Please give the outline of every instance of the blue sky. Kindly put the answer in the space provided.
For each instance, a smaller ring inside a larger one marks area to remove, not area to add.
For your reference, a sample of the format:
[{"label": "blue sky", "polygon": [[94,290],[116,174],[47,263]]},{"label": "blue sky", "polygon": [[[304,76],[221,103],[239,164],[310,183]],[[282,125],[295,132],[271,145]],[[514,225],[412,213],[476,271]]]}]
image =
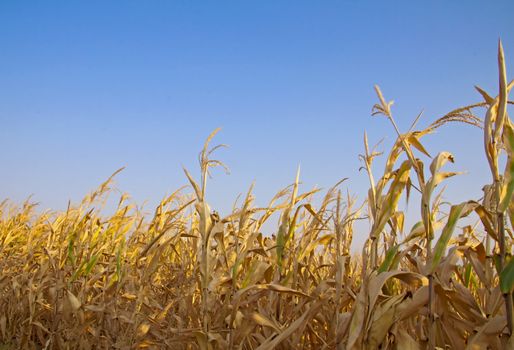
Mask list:
[{"label": "blue sky", "polygon": [[[182,165],[198,176],[197,156],[206,136],[217,127],[223,128],[215,141],[231,145],[217,154],[232,169],[229,177],[217,171],[208,191],[209,200],[223,215],[229,210],[235,197],[256,181],[257,204],[265,205],[276,191],[293,182],[297,166],[301,164],[304,191],[315,185],[327,188],[345,176],[350,192],[364,200],[368,180],[358,169],[364,131],[368,132],[370,144],[385,138],[382,148],[386,152],[396,134],[385,119],[370,117],[371,106],[377,101],[372,86],[379,83],[387,99],[395,99],[394,111],[400,129],[405,130],[422,109],[426,112],[419,125],[424,126],[452,109],[481,100],[472,85],[478,84],[495,95],[497,90],[496,48],[499,36],[503,40],[509,70],[514,70],[514,2],[510,1],[158,1],[0,1],[0,197],[20,202],[30,195],[45,208],[65,209],[68,200],[77,201],[122,165],[128,168],[118,176],[117,186],[140,203],[147,199],[150,206],[185,183]],[[466,170],[469,174],[448,181],[448,201],[480,197],[482,185],[490,181],[482,148],[481,132],[465,125],[452,125],[426,138],[427,147],[433,155],[445,149],[455,154],[456,162],[452,170]],[[383,171],[379,161],[376,175]]]}]

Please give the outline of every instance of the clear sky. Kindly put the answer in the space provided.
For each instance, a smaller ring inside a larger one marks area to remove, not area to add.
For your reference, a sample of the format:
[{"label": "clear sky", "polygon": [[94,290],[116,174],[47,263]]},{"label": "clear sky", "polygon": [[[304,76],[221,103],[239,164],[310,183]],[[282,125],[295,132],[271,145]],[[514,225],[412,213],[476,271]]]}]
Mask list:
[{"label": "clear sky", "polygon": [[[223,128],[215,141],[231,145],[217,154],[232,170],[229,176],[217,171],[208,191],[209,201],[225,215],[236,197],[256,181],[257,204],[265,205],[276,191],[293,182],[297,166],[301,164],[304,191],[315,185],[326,188],[346,176],[349,190],[363,200],[367,190],[367,177],[358,171],[364,131],[368,132],[370,144],[385,138],[382,149],[386,151],[396,135],[385,119],[370,117],[371,106],[377,101],[372,86],[379,83],[387,99],[395,99],[394,111],[399,126],[404,131],[423,108],[425,112],[419,126],[425,126],[450,110],[481,99],[472,86],[477,83],[495,95],[497,91],[497,38],[503,39],[509,72],[514,72],[514,1],[90,1],[1,1],[0,11],[0,197],[20,202],[32,194],[43,208],[65,209],[68,200],[77,201],[122,165],[128,168],[118,176],[117,186],[140,203],[147,199],[150,206],[186,182],[182,165],[198,176],[197,155],[206,136],[217,127]],[[480,197],[482,185],[490,181],[479,129],[454,124],[425,139],[432,155],[446,149],[457,156],[453,170],[467,170],[469,174],[448,181],[448,201]]]}]

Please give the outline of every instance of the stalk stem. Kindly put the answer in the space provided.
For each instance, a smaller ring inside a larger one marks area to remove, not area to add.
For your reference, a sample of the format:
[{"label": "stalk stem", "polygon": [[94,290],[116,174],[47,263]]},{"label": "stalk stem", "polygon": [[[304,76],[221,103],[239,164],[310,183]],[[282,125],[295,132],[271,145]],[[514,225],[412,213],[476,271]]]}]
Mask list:
[{"label": "stalk stem", "polygon": [[428,303],[429,309],[429,349],[435,349],[436,344],[435,339],[435,319],[434,315],[435,313],[435,309],[434,305],[435,297],[434,282],[433,284],[434,279],[432,274],[430,274],[426,277],[428,277],[429,287],[429,299]]},{"label": "stalk stem", "polygon": [[[504,217],[504,213],[497,213],[497,218],[499,237],[499,246],[500,250],[499,263],[500,271],[502,271],[504,266],[506,252],[505,245],[505,236]],[[510,336],[513,332],[513,308],[512,297],[511,293],[504,293],[503,296],[505,302],[507,325]]]}]

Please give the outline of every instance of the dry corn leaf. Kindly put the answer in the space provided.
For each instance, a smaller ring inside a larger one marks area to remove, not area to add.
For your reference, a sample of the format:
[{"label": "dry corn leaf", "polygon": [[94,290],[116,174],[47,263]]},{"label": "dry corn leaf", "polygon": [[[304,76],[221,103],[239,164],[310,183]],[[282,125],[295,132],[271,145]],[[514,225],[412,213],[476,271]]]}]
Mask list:
[{"label": "dry corn leaf", "polygon": [[81,304],[80,300],[71,292],[68,289],[67,291],[68,301],[73,311],[77,311],[80,308]]}]

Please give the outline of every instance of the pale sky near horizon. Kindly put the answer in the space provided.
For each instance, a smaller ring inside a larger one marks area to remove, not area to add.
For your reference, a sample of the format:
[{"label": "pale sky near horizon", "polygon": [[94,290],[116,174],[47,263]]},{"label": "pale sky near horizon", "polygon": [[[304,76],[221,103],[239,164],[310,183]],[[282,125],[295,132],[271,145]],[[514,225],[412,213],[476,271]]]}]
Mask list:
[{"label": "pale sky near horizon", "polygon": [[[379,84],[387,99],[395,100],[393,112],[401,129],[406,131],[417,114],[424,109],[421,127],[459,106],[482,101],[472,86],[478,84],[493,94],[497,94],[497,40],[503,38],[509,80],[514,78],[514,1],[86,1],[0,1],[0,197],[19,202],[31,195],[44,208],[64,209],[69,199],[76,202],[121,166],[127,167],[117,178],[117,188],[130,194],[138,204],[148,199],[148,210],[165,196],[186,183],[182,165],[198,176],[197,156],[207,135],[218,126],[223,128],[213,142],[231,145],[216,154],[231,168],[230,176],[214,170],[207,198],[221,214],[227,214],[238,194],[245,193],[254,180],[257,205],[265,205],[277,191],[292,182],[299,164],[304,191],[316,186],[327,189],[343,177],[350,177],[343,187],[364,201],[368,184],[357,156],[363,152],[363,135],[366,130],[371,145],[384,138],[380,149],[387,152],[396,133],[384,118],[370,117],[371,106],[377,101],[372,85]],[[481,131],[465,125],[450,125],[426,137],[426,147],[433,156],[444,149],[455,154],[456,163],[447,169],[468,171],[457,179],[448,179],[446,199],[451,202],[480,197],[482,186],[491,181],[482,147]],[[379,160],[374,174],[380,175],[384,164]]]}]

